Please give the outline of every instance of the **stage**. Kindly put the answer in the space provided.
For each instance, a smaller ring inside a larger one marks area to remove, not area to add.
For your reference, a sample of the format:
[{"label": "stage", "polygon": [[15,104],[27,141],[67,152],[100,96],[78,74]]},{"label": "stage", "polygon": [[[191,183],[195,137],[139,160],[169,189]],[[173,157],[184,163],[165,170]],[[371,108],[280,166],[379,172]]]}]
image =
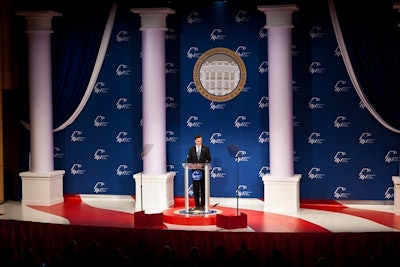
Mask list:
[{"label": "stage", "polygon": [[[224,246],[227,252],[227,257],[232,257],[243,242],[254,250],[260,265],[268,254],[277,249],[283,252],[293,266],[311,266],[319,256],[326,256],[337,261],[347,255],[362,263],[366,263],[369,257],[381,253],[382,247],[389,247],[394,250],[400,250],[400,216],[394,215],[392,203],[342,203],[334,201],[302,201],[298,213],[271,213],[263,211],[264,203],[259,199],[240,199],[238,207],[235,198],[210,198],[209,214],[194,212],[190,214],[185,213],[183,198],[175,198],[175,205],[159,214],[162,218],[161,226],[148,226],[135,224],[135,199],[130,196],[74,195],[65,197],[64,203],[48,206],[24,206],[18,201],[8,201],[0,205],[1,242],[0,247],[14,246],[17,253],[16,257],[21,256],[23,246],[30,245],[41,258],[47,259],[64,248],[71,239],[76,239],[82,247],[89,242],[95,240],[102,244],[103,248],[119,247],[125,251],[133,251],[139,241],[145,241],[149,250],[156,256],[165,245],[170,245],[181,259],[187,257],[189,249],[193,246],[199,247],[203,259],[212,257],[219,246]],[[246,227],[229,229],[217,225],[217,215],[234,216],[246,214]]]}]

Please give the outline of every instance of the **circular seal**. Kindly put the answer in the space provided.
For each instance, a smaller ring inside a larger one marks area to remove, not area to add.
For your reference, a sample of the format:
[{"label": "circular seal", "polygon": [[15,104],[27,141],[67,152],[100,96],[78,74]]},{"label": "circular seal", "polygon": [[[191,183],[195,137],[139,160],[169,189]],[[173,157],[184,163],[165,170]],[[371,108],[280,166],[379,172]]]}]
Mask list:
[{"label": "circular seal", "polygon": [[225,102],[230,100],[237,96],[243,89],[246,82],[247,73],[246,70],[245,65],[241,57],[235,51],[222,47],[218,47],[208,50],[199,57],[195,64],[193,71],[193,78],[197,89],[202,96],[214,102]]}]

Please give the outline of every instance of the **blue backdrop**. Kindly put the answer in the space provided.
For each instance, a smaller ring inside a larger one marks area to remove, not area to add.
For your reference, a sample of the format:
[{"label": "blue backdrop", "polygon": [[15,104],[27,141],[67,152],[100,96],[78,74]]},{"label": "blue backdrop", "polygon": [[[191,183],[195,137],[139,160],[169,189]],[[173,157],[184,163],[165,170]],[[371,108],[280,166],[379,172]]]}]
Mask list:
[{"label": "blue backdrop", "polygon": [[[211,187],[211,197],[235,197],[236,184],[239,180],[241,197],[262,198],[264,190],[262,176],[269,172],[268,76],[267,31],[264,27],[266,19],[253,3],[229,4],[210,4],[197,8],[183,8],[167,17],[166,48],[166,90],[167,127],[166,138],[168,171],[175,171],[174,196],[184,196],[184,181],[182,164],[197,133],[203,134],[203,143],[209,146],[212,154]],[[380,125],[364,107],[355,92],[345,68],[334,34],[327,6],[323,4],[313,14],[299,10],[293,14],[292,45],[293,62],[294,142],[295,173],[303,175],[300,184],[300,199],[377,200],[393,200],[392,176],[399,173],[399,136]],[[142,171],[142,162],[139,155],[142,146],[141,107],[141,46],[140,17],[127,7],[119,7],[105,60],[93,92],[87,104],[75,122],[62,131],[55,133],[55,169],[65,169],[64,192],[68,194],[135,194],[134,174]],[[244,61],[247,72],[247,80],[244,90],[235,98],[226,102],[210,102],[195,89],[193,78],[193,68],[199,56],[204,52],[215,47],[224,47],[235,51]],[[238,162],[231,158],[227,149],[228,145],[238,145],[243,155]]]}]

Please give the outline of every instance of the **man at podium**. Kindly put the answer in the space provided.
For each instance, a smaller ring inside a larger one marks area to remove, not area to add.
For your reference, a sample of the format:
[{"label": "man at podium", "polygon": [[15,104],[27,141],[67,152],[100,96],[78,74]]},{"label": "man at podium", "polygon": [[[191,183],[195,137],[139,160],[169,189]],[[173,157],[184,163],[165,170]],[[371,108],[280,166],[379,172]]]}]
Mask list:
[{"label": "man at podium", "polygon": [[[204,169],[192,169],[192,180],[194,196],[195,204],[196,205],[195,210],[204,210],[205,200],[205,174]],[[187,160],[188,163],[211,163],[211,158],[210,149],[206,146],[202,144],[202,136],[199,134],[195,136],[194,141],[195,145],[189,148]]]}]

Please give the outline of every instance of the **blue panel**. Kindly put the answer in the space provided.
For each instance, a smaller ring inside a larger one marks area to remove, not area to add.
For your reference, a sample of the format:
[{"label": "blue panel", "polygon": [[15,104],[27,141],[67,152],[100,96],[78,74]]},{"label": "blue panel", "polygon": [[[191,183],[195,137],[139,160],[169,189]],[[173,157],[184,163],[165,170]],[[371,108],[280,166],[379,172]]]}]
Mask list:
[{"label": "blue panel", "polygon": [[[181,164],[185,159],[189,148],[193,143],[195,134],[202,133],[204,144],[210,147],[212,156],[211,185],[211,196],[222,197],[235,197],[238,184],[240,197],[264,198],[263,175],[269,173],[268,72],[267,30],[263,28],[266,16],[252,3],[244,3],[237,6],[230,4],[224,7],[211,4],[203,7],[184,9],[167,17],[166,48],[167,170],[176,172],[174,183],[174,195],[184,196],[184,170]],[[322,9],[311,18],[304,18],[308,13],[295,13],[293,33],[293,105],[295,173],[303,175],[300,184],[300,195],[302,199],[355,199],[382,200],[393,199],[393,188],[391,177],[399,174],[399,138],[379,124],[360,103],[345,69],[331,25],[327,7],[320,5]],[[139,153],[142,147],[142,129],[140,123],[142,115],[141,86],[141,37],[139,16],[130,12],[128,8],[121,7],[118,12],[108,50],[96,87],[83,111],[75,122],[65,130],[55,135],[55,166],[66,170],[64,189],[66,193],[135,194],[135,184],[132,175],[143,170]],[[245,88],[237,97],[227,102],[215,103],[204,98],[195,88],[193,78],[193,67],[201,54],[214,47],[225,47],[237,52],[245,62],[247,77]],[[231,157],[227,149],[227,145],[238,145],[242,153],[239,164]]]}]

